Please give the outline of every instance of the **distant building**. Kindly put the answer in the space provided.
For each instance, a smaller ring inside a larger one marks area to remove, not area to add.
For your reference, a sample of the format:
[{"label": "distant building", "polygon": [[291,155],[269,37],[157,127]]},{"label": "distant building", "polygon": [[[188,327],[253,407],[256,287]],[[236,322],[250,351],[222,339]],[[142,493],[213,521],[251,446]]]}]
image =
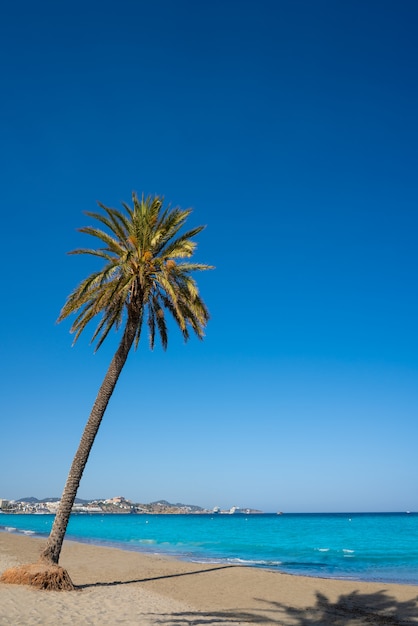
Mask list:
[{"label": "distant building", "polygon": [[0,499],[0,510],[4,511],[8,509],[10,504],[8,500],[2,499]]}]

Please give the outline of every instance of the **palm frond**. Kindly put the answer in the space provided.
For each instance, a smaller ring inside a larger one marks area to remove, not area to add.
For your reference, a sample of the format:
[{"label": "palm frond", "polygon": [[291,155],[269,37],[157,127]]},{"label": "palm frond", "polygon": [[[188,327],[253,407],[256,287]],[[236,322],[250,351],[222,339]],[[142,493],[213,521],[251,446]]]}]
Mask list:
[{"label": "palm frond", "polygon": [[107,246],[105,250],[112,252],[117,255],[121,255],[127,249],[125,241],[121,242],[104,231],[100,229],[96,229],[92,227],[84,227],[79,229],[79,232],[93,236],[99,239]]},{"label": "palm frond", "polygon": [[151,302],[150,302],[148,306],[148,317],[149,337],[149,341],[150,349],[153,350],[155,341],[156,313],[153,306]]},{"label": "palm frond", "polygon": [[203,225],[185,233],[173,241],[171,240],[165,245],[164,249],[159,252],[162,256],[175,258],[184,257],[182,258],[191,257],[197,246],[196,242],[192,241],[192,238],[201,232],[205,228]]},{"label": "palm frond", "polygon": [[102,249],[101,249],[80,248],[82,249],[76,249],[69,252],[67,253],[70,255],[87,254],[98,257],[103,258],[109,261],[111,261],[115,258],[109,254],[109,253]]}]

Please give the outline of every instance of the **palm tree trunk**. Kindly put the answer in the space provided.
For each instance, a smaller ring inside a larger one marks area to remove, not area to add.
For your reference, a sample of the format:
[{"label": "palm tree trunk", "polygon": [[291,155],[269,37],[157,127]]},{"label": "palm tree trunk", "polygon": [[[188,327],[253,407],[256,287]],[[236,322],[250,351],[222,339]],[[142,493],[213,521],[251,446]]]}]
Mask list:
[{"label": "palm tree trunk", "polygon": [[73,460],[53,526],[45,548],[41,554],[40,559],[43,563],[58,564],[64,538],[71,512],[82,476],[92,447],[104,414],[121,372],[125,363],[134,340],[139,318],[139,314],[130,308],[128,312],[128,318],[125,330],[120,344],[111,362],[99,391],[83,433],[78,449]]}]

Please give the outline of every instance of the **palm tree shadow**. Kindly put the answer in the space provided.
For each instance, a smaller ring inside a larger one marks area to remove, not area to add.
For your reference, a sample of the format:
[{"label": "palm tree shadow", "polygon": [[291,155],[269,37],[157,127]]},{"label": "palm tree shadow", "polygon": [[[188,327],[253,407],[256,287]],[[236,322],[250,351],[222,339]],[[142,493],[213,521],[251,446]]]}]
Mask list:
[{"label": "palm tree shadow", "polygon": [[349,594],[341,595],[336,602],[332,602],[324,595],[318,592],[316,596],[316,604],[310,607],[298,608],[287,606],[279,602],[268,601],[258,598],[254,599],[264,604],[264,608],[259,608],[259,612],[255,610],[232,610],[217,612],[181,612],[168,615],[160,615],[152,614],[153,623],[158,624],[205,626],[211,625],[244,624],[302,626],[412,626],[418,624],[418,598],[400,602],[382,590],[375,593],[366,594],[356,591]]},{"label": "palm tree shadow", "polygon": [[[273,614],[270,623],[282,624],[283,617],[287,616],[286,624],[292,624],[292,626],[342,626],[346,625],[357,626],[369,624],[391,626],[418,625],[418,598],[404,601],[399,601],[384,590],[366,594],[356,590],[348,594],[341,594],[336,602],[331,602],[324,594],[316,592],[316,605],[304,609],[287,606],[279,602],[266,602],[261,599],[257,599],[268,604],[267,613]],[[282,617],[278,622],[274,615],[276,613],[281,613]]]},{"label": "palm tree shadow", "polygon": [[[173,612],[169,614],[144,614],[144,617],[151,618],[154,624],[202,626],[236,624],[254,624],[265,625],[270,624],[294,626],[363,626],[367,625],[382,626],[418,626],[418,597],[400,602],[383,589],[373,593],[362,593],[359,589],[347,594],[341,594],[337,600],[333,602],[320,592],[316,592],[316,603],[311,606],[300,608],[261,598],[254,598],[258,608],[245,609],[241,608],[218,611],[199,611]],[[200,570],[125,581],[99,582],[92,584],[79,585],[78,589],[124,585],[136,583],[144,583],[163,579],[208,574],[214,571],[238,566],[236,565],[225,565]]]},{"label": "palm tree shadow", "polygon": [[240,567],[235,565],[224,565],[187,572],[183,572],[145,578],[141,578],[124,581],[99,582],[76,585],[77,590],[81,590],[89,588],[106,587],[118,586],[139,583],[143,583],[160,580],[187,576],[191,576],[210,573],[219,570]]}]

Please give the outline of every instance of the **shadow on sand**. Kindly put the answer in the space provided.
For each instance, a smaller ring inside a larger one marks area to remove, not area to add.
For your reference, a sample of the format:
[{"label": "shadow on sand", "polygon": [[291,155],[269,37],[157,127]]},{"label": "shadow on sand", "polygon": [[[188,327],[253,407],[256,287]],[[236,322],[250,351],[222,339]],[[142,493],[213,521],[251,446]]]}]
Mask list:
[{"label": "shadow on sand", "polygon": [[80,590],[90,588],[105,587],[123,585],[127,585],[137,583],[143,583],[160,580],[187,576],[191,576],[210,573],[214,571],[238,567],[235,565],[224,565],[211,568],[206,568],[202,570],[198,570],[187,572],[183,572],[172,574],[167,574],[159,576],[123,581],[100,582],[88,584],[76,585],[77,589]]},{"label": "shadow on sand", "polygon": [[[259,607],[248,610],[244,609],[204,612],[175,612],[168,615],[154,613],[143,615],[155,624],[201,626],[236,624],[271,624],[291,626],[407,626],[418,625],[418,598],[405,601],[398,601],[384,590],[371,593],[362,593],[357,590],[347,594],[343,594],[333,603],[325,595],[316,592],[316,604],[302,609],[286,605],[278,601],[265,600],[261,598],[253,598]],[[195,571],[126,581],[100,582],[92,584],[80,585],[77,589],[123,585],[134,583],[144,583],[157,580],[187,576],[192,576],[208,574],[214,571],[236,567],[237,566],[222,566]]]}]

